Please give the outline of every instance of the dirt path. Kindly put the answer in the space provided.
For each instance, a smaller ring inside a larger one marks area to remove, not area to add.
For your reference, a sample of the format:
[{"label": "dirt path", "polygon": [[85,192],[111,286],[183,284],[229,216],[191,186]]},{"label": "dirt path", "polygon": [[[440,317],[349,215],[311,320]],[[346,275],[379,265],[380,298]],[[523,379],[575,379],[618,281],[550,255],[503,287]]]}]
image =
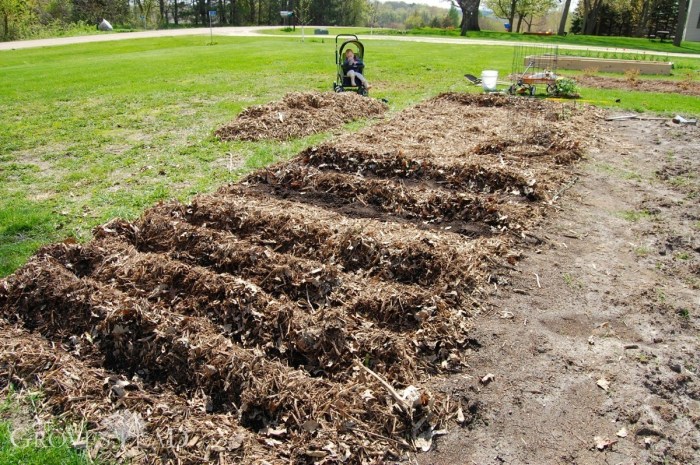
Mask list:
[{"label": "dirt path", "polygon": [[[210,35],[210,28],[188,28],[186,29],[154,30],[133,32],[117,33],[97,33],[93,35],[54,38],[4,42],[0,42],[0,50],[10,50],[64,45],[85,43],[160,37],[171,37],[191,35]],[[262,26],[258,27],[228,27],[215,29],[217,35],[238,36],[246,37],[259,35],[259,31],[267,29],[275,29],[278,27],[270,26]]]},{"label": "dirt path", "polygon": [[[185,29],[144,31],[125,33],[103,33],[93,35],[7,42],[0,42],[0,51],[83,43],[157,37],[169,37],[189,35],[210,35],[210,28],[189,28]],[[505,46],[511,47],[521,45],[523,42],[464,38],[427,37],[413,36],[378,35],[362,35],[363,40],[405,41],[441,44]],[[279,26],[243,26],[241,27],[218,27],[213,29],[214,35],[223,36],[235,36],[246,37],[261,36],[260,31],[279,29]],[[565,44],[558,44],[563,49],[608,52],[634,52],[634,49],[622,49],[606,47],[584,46]],[[639,54],[662,55],[670,57],[700,58],[700,54],[668,53],[655,52],[646,50],[640,50]],[[284,35],[264,35],[264,37],[288,39],[292,36]],[[308,30],[311,31],[318,26],[307,26]]]},{"label": "dirt path", "polygon": [[[476,338],[483,347],[470,362],[472,373],[445,382],[441,388],[470,403],[476,420],[466,429],[451,431],[434,452],[419,456],[420,464],[672,464],[700,463],[700,358],[698,348],[700,305],[700,209],[698,205],[700,157],[699,127],[677,127],[665,122],[609,122],[600,137],[601,147],[580,165],[579,182],[568,191],[560,209],[534,234],[544,241],[528,250],[524,259],[503,282],[508,284],[492,288],[492,309],[478,319]],[[479,381],[490,372],[495,377],[488,385]]]}]

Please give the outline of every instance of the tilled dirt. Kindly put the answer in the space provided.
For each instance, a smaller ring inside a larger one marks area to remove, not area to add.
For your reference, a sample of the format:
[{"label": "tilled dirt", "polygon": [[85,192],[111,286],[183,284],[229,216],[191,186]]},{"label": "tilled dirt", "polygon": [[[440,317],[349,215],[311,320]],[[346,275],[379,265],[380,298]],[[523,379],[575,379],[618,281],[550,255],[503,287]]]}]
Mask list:
[{"label": "tilled dirt", "polygon": [[[577,168],[578,180],[546,222],[530,232],[544,242],[527,252],[500,286],[490,288],[491,309],[475,320],[473,335],[483,346],[469,361],[475,372],[436,381],[435,390],[478,402],[478,412],[468,429],[454,429],[430,453],[419,456],[418,463],[436,465],[462,463],[486,465],[519,464],[669,464],[684,465],[700,463],[700,358],[699,354],[700,308],[700,127],[676,125],[669,121],[612,121],[598,128],[599,144]],[[492,380],[487,385],[479,381],[490,372]]]},{"label": "tilled dirt", "polygon": [[678,81],[660,80],[658,79],[650,80],[635,78],[630,78],[626,79],[597,76],[577,76],[575,79],[578,84],[584,86],[597,88],[629,90],[647,92],[672,93],[693,96],[700,96],[700,83],[691,79],[686,79]]},{"label": "tilled dirt", "polygon": [[125,440],[117,458],[130,457],[133,463],[378,463],[394,461],[430,447],[434,439],[460,423],[468,426],[481,416],[475,398],[439,389],[434,380],[455,372],[475,376],[474,363],[486,340],[474,328],[491,288],[504,285],[524,250],[546,242],[532,231],[573,184],[572,170],[596,133],[596,110],[586,107],[512,97],[444,94],[363,130],[308,149],[290,161],[254,173],[240,183],[194,199],[190,204],[161,203],[133,222],[116,220],[95,229],[95,238],[87,244],[57,244],[43,248],[24,268],[0,283],[0,329],[4,334],[0,363],[3,385],[40,386],[53,409],[102,432]]},{"label": "tilled dirt", "polygon": [[228,141],[233,140],[256,141],[265,139],[276,140],[286,140],[310,135],[338,127],[345,123],[364,118],[381,116],[388,108],[386,104],[378,100],[365,97],[353,92],[342,93],[324,92],[299,92],[286,94],[281,101],[250,107],[241,112],[235,120],[216,130],[215,134],[219,139]]}]

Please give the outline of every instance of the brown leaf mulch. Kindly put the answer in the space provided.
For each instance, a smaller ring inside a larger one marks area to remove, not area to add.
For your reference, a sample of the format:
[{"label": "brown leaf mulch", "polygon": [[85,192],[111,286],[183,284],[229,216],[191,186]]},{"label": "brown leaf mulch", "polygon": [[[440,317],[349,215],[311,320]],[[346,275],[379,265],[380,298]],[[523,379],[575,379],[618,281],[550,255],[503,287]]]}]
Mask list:
[{"label": "brown leaf mulch", "polygon": [[257,171],[238,184],[223,186],[214,194],[198,196],[189,203],[167,202],[154,206],[135,221],[114,220],[96,229],[94,239],[86,244],[55,244],[44,248],[15,274],[0,282],[0,332],[12,339],[0,344],[0,387],[42,388],[52,409],[108,435],[116,429],[129,436],[109,452],[118,459],[128,453],[134,463],[379,463],[404,459],[427,446],[458,418],[464,424],[471,394],[456,397],[427,388],[429,378],[455,372],[470,372],[469,359],[481,344],[472,337],[472,320],[485,288],[502,285],[503,270],[517,262],[523,242],[539,240],[529,233],[572,183],[572,166],[585,152],[597,115],[586,107],[514,97],[443,94],[362,130],[305,150],[292,160]]},{"label": "brown leaf mulch", "polygon": [[297,92],[286,94],[282,100],[264,105],[249,107],[239,114],[235,120],[216,130],[215,133],[218,138],[226,141],[235,140],[256,141],[265,139],[276,140],[286,140],[310,135],[338,127],[345,123],[363,118],[381,116],[388,108],[386,104],[378,100],[362,96],[353,92],[340,93],[326,92]]}]

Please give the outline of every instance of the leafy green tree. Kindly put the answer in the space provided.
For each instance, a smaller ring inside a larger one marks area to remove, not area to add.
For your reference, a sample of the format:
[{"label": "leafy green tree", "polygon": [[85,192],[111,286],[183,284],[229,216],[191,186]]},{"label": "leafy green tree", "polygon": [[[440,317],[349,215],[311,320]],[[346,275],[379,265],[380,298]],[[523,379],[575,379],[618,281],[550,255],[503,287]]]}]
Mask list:
[{"label": "leafy green tree", "polygon": [[30,2],[23,0],[0,0],[0,26],[2,33],[2,37],[4,41],[13,40],[21,37],[21,31],[23,27],[31,21],[32,15],[32,11]]},{"label": "leafy green tree", "polygon": [[[500,18],[507,19],[510,25],[509,32],[515,31],[520,32],[523,21],[528,25],[528,30],[530,29],[533,19],[545,15],[556,6],[556,0],[486,0],[486,5],[493,10],[495,15]],[[517,17],[517,23],[514,30],[514,22]]]},{"label": "leafy green tree", "polygon": [[351,26],[362,25],[368,6],[366,0],[346,0],[339,3],[337,24]]},{"label": "leafy green tree", "polygon": [[70,23],[72,16],[73,5],[71,0],[36,0],[34,8],[38,21],[42,24],[48,24],[53,22]]},{"label": "leafy green tree", "polygon": [[679,35],[682,31],[684,20],[679,20],[684,14],[683,10],[686,0],[581,0],[574,11],[572,17],[571,32],[593,35],[607,35],[630,36],[656,35],[657,31],[668,31],[669,35]]},{"label": "leafy green tree", "polygon": [[460,14],[455,5],[451,1],[449,10],[444,23],[445,27],[457,27],[460,23]]},{"label": "leafy green tree", "polygon": [[582,8],[583,12],[582,19],[582,33],[590,35],[595,33],[596,27],[601,10],[603,8],[604,0],[582,0],[579,4]]},{"label": "leafy green tree", "polygon": [[155,14],[156,0],[135,0],[135,3],[138,10],[139,16],[145,28],[148,24],[152,22],[154,18],[153,15]]},{"label": "leafy green tree", "polygon": [[418,12],[419,11],[415,11],[406,19],[404,27],[408,30],[411,29],[416,29],[424,27],[426,25],[422,17]]},{"label": "leafy green tree", "polygon": [[[72,0],[72,22],[83,21],[90,23],[97,24],[103,17],[113,23],[124,23],[128,22],[129,16],[129,0]],[[156,1],[154,0],[145,0],[148,1]]]},{"label": "leafy green tree", "polygon": [[485,2],[486,6],[492,10],[496,16],[507,20],[510,26],[507,32],[512,32],[519,0],[486,0]]},{"label": "leafy green tree", "polygon": [[518,0],[516,7],[516,12],[518,19],[516,31],[520,33],[522,23],[525,22],[528,26],[528,31],[530,31],[533,18],[544,16],[556,6],[556,0]]},{"label": "leafy green tree", "polygon": [[368,2],[367,13],[367,20],[369,27],[373,28],[378,26],[379,10],[379,3],[377,0]]}]

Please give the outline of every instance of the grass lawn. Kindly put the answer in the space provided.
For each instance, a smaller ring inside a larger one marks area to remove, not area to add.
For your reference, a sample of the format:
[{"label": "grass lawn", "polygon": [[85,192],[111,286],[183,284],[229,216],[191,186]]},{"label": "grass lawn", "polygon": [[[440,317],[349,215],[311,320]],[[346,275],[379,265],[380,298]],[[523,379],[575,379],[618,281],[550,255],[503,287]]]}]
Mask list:
[{"label": "grass lawn", "polygon": [[42,424],[32,421],[35,415],[44,408],[39,394],[35,392],[18,394],[10,389],[4,398],[0,399],[0,464],[5,465],[86,465],[97,462],[90,460],[73,445],[85,439],[85,431],[75,431],[71,429],[62,429],[52,424]]},{"label": "grass lawn", "polygon": [[4,465],[86,465],[92,463],[77,451],[57,433],[44,437],[41,441],[37,441],[30,437],[29,439],[17,437],[17,435],[8,422],[0,422],[0,462]]},{"label": "grass lawn", "polygon": [[[467,36],[460,36],[460,29],[423,28],[405,31],[393,29],[348,27],[326,27],[329,37],[333,40],[335,35],[353,33],[361,36],[378,35],[413,35],[461,38],[467,41],[471,39],[479,39],[522,42],[535,42],[551,44],[574,45],[584,47],[597,47],[631,49],[659,52],[660,56],[667,53],[685,53],[700,54],[700,42],[682,42],[680,47],[675,47],[671,41],[650,40],[645,38],[604,36],[575,35],[571,34],[564,36],[553,35],[549,36],[541,36],[518,33],[514,33],[491,31],[468,31]],[[265,30],[262,34],[277,35],[302,35],[302,26],[297,26],[295,30],[289,30],[285,28]],[[308,26],[303,29],[306,36],[313,36],[315,27]]]},{"label": "grass lawn", "polygon": [[[287,142],[218,142],[212,132],[249,106],[280,99],[287,91],[330,90],[335,77],[334,40],[310,36],[302,43],[298,37],[246,38],[214,37],[215,45],[208,45],[209,37],[187,36],[175,38],[143,39],[0,52],[0,167],[0,277],[11,273],[42,245],[71,237],[87,241],[93,227],[117,216],[132,220],[153,203],[173,197],[184,201],[198,193],[209,192],[257,167],[291,157],[305,147],[332,136],[326,133]],[[481,91],[465,81],[463,73],[479,74],[483,69],[498,69],[503,77],[511,71],[512,48],[381,41],[366,41],[367,76],[373,84],[372,96],[388,99],[393,112],[443,91]],[[582,98],[613,107],[616,99],[621,98],[620,108],[696,116],[700,111],[698,99],[676,95],[581,89]],[[688,60],[686,67],[691,73],[700,68],[700,60]],[[345,128],[351,130],[366,123],[355,123]]]}]

